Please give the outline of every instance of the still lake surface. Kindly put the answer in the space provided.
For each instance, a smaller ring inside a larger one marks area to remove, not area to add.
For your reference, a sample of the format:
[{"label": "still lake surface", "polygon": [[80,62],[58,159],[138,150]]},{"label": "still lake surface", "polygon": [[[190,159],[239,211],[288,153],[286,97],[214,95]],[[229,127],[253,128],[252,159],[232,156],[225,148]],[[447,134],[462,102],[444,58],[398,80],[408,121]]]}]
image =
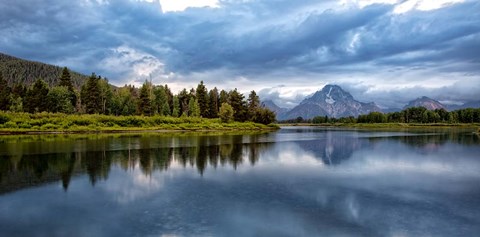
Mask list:
[{"label": "still lake surface", "polygon": [[480,236],[480,137],[471,131],[453,130],[401,131],[393,132],[303,127],[287,127],[276,132],[262,133],[214,133],[75,135],[0,136],[0,236]]}]

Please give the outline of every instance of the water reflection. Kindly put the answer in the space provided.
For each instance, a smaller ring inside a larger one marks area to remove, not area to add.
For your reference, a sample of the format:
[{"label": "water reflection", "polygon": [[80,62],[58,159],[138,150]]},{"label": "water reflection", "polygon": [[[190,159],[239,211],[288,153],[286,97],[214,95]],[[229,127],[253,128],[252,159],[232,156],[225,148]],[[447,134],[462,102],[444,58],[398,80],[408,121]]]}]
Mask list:
[{"label": "water reflection", "polygon": [[160,236],[164,235],[181,236],[476,236],[480,231],[480,141],[478,136],[470,132],[456,131],[409,131],[391,132],[305,128],[294,128],[272,133],[230,134],[196,134],[88,136],[10,137],[0,139],[0,170],[1,174],[0,217],[0,235],[51,236],[72,233],[82,236]]},{"label": "water reflection", "polygon": [[[72,176],[87,172],[91,184],[95,185],[99,180],[107,180],[112,166],[117,165],[126,171],[138,168],[147,176],[155,172],[168,170],[172,163],[178,164],[184,167],[196,167],[201,176],[210,165],[214,169],[218,166],[231,166],[235,169],[240,165],[247,162],[253,166],[259,160],[259,155],[273,143],[266,142],[262,143],[258,142],[262,134],[245,135],[205,136],[198,135],[178,137],[174,135],[169,137],[152,135],[148,136],[127,136],[114,138],[107,136],[98,139],[90,137],[76,137],[72,140],[67,136],[50,138],[40,137],[29,142],[20,143],[4,142],[0,146],[2,152],[0,156],[0,180],[1,184],[0,193],[60,180],[65,190],[67,190]],[[75,151],[67,153],[60,152],[67,150],[65,146]],[[60,142],[61,146],[52,143]]]}]

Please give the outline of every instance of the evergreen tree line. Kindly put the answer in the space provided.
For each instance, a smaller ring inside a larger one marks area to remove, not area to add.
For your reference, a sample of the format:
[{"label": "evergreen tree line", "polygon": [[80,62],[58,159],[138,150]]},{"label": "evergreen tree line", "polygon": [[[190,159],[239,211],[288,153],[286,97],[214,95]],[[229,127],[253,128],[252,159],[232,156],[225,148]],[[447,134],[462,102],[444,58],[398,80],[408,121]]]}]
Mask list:
[{"label": "evergreen tree line", "polygon": [[413,107],[401,111],[388,113],[374,112],[364,115],[360,115],[356,118],[352,116],[340,118],[330,118],[327,116],[318,116],[307,120],[300,117],[282,122],[295,123],[312,123],[316,124],[327,123],[451,123],[449,124],[458,123],[480,123],[480,108],[469,108],[452,111],[447,111],[444,109],[429,110],[423,107]]},{"label": "evergreen tree line", "polygon": [[220,118],[223,122],[237,121],[241,122],[250,121],[265,124],[269,124],[275,121],[275,113],[261,106],[259,96],[252,90],[247,98],[235,89],[228,92],[224,90],[219,91],[216,87],[209,91],[202,81],[198,84],[197,88],[193,88],[188,91],[184,89],[177,94],[173,94],[168,85],[155,85],[147,81],[138,89],[130,85],[119,88],[113,88],[106,78],[92,74],[81,87],[80,91],[76,90],[72,83],[71,76],[68,69],[64,68],[56,86],[51,87],[42,79],[37,79],[32,86],[28,88],[21,83],[10,87],[5,79],[0,75],[0,110],[6,111],[35,113],[39,112],[68,113],[104,114],[117,116],[138,115],[151,116],[156,115],[178,117]]},{"label": "evergreen tree line", "polygon": [[394,112],[385,114],[378,112],[373,112],[366,115],[360,115],[357,119],[357,123],[480,123],[480,109],[470,108],[463,109],[452,111],[448,111],[444,109],[429,110],[423,107],[412,107],[398,112]]}]

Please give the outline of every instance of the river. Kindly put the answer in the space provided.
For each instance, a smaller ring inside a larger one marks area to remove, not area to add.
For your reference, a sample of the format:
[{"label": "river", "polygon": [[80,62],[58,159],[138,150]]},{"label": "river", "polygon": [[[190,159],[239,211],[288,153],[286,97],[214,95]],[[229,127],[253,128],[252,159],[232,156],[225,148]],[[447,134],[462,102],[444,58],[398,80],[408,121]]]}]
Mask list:
[{"label": "river", "polygon": [[393,236],[478,236],[480,232],[480,137],[470,131],[450,129],[383,131],[306,127],[287,127],[275,132],[227,133],[154,133],[132,134],[0,136],[0,236]]}]

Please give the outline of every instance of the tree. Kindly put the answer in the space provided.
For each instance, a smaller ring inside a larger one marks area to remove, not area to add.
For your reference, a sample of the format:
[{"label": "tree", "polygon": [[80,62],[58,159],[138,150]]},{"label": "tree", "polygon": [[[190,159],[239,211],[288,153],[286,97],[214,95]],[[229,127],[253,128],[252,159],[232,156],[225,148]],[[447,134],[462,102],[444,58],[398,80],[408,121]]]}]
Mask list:
[{"label": "tree", "polygon": [[175,117],[179,117],[180,113],[180,105],[178,96],[174,96],[173,99],[173,107],[172,116]]},{"label": "tree", "polygon": [[70,73],[67,67],[64,67],[62,71],[60,78],[59,82],[60,81],[58,86],[62,86],[67,87],[67,88],[69,92],[69,99],[73,107],[75,107],[77,102],[77,95],[73,86]]},{"label": "tree", "polygon": [[104,114],[109,114],[111,113],[111,109],[112,97],[113,95],[111,87],[108,83],[108,81],[105,77],[104,79],[101,79],[98,81],[98,85],[100,92],[101,108],[101,112]]},{"label": "tree", "polygon": [[168,106],[168,99],[167,95],[163,86],[156,86],[153,91],[154,95],[154,109],[153,113],[157,113],[161,115],[165,115],[163,112],[163,108],[165,103],[167,103]]},{"label": "tree", "polygon": [[48,103],[47,99],[46,99],[49,92],[49,89],[47,83],[42,79],[38,79],[27,92],[25,97],[24,106],[26,111],[32,113],[38,112],[47,111]]},{"label": "tree", "polygon": [[190,98],[190,96],[186,89],[185,88],[178,94],[178,98],[180,106],[180,110],[179,114],[183,115],[184,114],[188,114],[188,109]]},{"label": "tree", "polygon": [[174,110],[173,109],[173,94],[169,88],[167,84],[165,84],[164,88],[166,96],[167,96],[167,101],[170,108],[170,111]]},{"label": "tree", "polygon": [[23,112],[23,102],[21,97],[14,96],[13,93],[11,97],[11,102],[9,110],[13,112]]},{"label": "tree", "polygon": [[152,114],[151,99],[151,85],[150,83],[146,81],[142,86],[140,90],[140,94],[138,100],[138,112],[139,114],[148,116]]},{"label": "tree", "polygon": [[196,99],[192,97],[189,102],[189,116],[192,117],[199,117],[200,115],[200,111],[198,103]]},{"label": "tree", "polygon": [[48,108],[49,112],[60,113],[72,113],[74,112],[74,108],[70,100],[70,93],[69,89],[65,86],[58,86],[51,88],[47,96],[48,106]]},{"label": "tree", "polygon": [[216,118],[218,117],[219,105],[219,98],[218,89],[215,87],[214,89],[210,90],[209,95],[209,112],[210,118]]},{"label": "tree", "polygon": [[129,86],[125,86],[116,90],[113,94],[112,101],[112,113],[115,115],[131,115],[135,114],[136,110],[136,102],[134,97],[132,93],[133,87]]},{"label": "tree", "polygon": [[253,122],[257,123],[261,123],[266,125],[275,122],[276,118],[276,114],[272,111],[266,108],[256,108],[253,113],[252,120]]},{"label": "tree", "polygon": [[219,116],[222,122],[227,123],[232,122],[234,117],[234,111],[233,107],[229,104],[227,103],[223,103],[220,108],[219,111]]},{"label": "tree", "polygon": [[247,108],[245,103],[243,94],[239,93],[236,88],[234,90],[229,93],[229,97],[228,99],[229,103],[232,107],[235,112],[234,115],[234,120],[242,122],[246,120],[247,114]]},{"label": "tree", "polygon": [[8,85],[6,80],[5,80],[1,74],[0,75],[0,110],[7,110],[10,108],[11,102],[11,89]]},{"label": "tree", "polygon": [[198,85],[196,91],[196,97],[199,105],[200,111],[200,115],[205,118],[209,117],[209,100],[208,93],[207,89],[204,84],[202,80]]},{"label": "tree", "polygon": [[255,109],[260,107],[260,100],[258,96],[254,90],[252,90],[249,95],[248,100],[247,98],[248,106],[249,111],[254,111]]},{"label": "tree", "polygon": [[228,93],[224,90],[221,90],[219,96],[219,103],[220,105],[224,103],[228,103],[228,99],[229,97]]},{"label": "tree", "polygon": [[166,116],[170,116],[171,114],[170,109],[170,105],[169,107],[168,101],[165,101],[162,107],[162,115]]},{"label": "tree", "polygon": [[82,86],[81,91],[81,102],[87,114],[91,114],[100,113],[102,110],[102,105],[101,90],[99,84],[99,82],[101,79],[100,75],[98,78],[93,72],[92,75],[87,79],[86,83]]}]

